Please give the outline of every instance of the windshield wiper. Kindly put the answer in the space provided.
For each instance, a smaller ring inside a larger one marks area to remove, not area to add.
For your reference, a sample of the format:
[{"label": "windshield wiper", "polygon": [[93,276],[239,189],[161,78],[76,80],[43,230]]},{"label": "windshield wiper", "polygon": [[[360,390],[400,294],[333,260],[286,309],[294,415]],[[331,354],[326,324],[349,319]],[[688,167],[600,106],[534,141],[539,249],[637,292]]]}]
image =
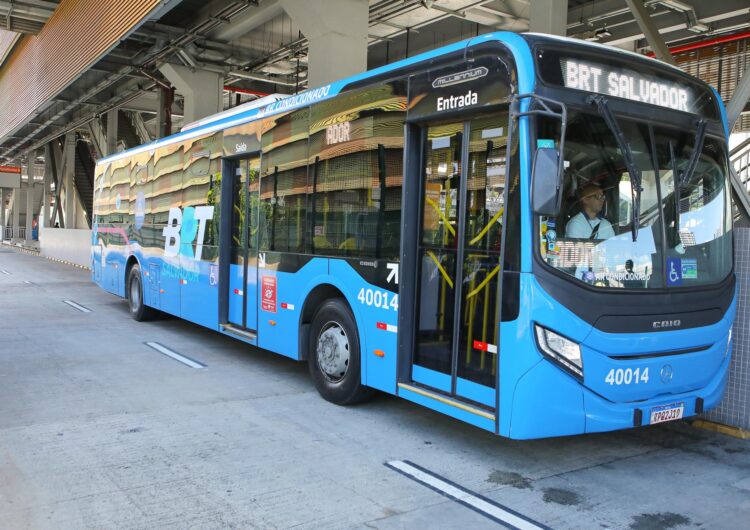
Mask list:
[{"label": "windshield wiper", "polygon": [[679,175],[679,186],[682,186],[691,180],[697,166],[700,155],[703,150],[703,146],[705,137],[706,125],[706,121],[701,118],[698,123],[698,127],[695,134],[694,141],[694,145],[688,165],[684,172]]},{"label": "windshield wiper", "polygon": [[633,242],[637,240],[638,229],[640,220],[640,205],[641,193],[643,189],[641,185],[642,181],[641,174],[636,165],[633,159],[632,152],[619,126],[608,105],[607,99],[601,95],[597,95],[589,97],[588,101],[595,106],[613,134],[619,148],[622,153],[626,168],[630,176],[631,192],[633,211],[632,223],[631,228]]},{"label": "windshield wiper", "polygon": [[675,210],[674,215],[674,241],[676,242],[679,236],[680,220],[680,212],[681,194],[682,178],[678,176],[677,162],[675,156],[673,142],[669,141],[668,146],[669,148],[670,162],[674,183],[674,206]]},{"label": "windshield wiper", "polygon": [[706,129],[706,121],[701,118],[698,122],[698,126],[694,138],[694,146],[687,166],[684,171],[680,172],[677,166],[677,162],[672,141],[669,142],[669,148],[670,162],[674,183],[675,223],[674,238],[675,242],[681,242],[679,237],[680,221],[680,216],[681,190],[684,185],[691,181],[696,169],[703,147]]}]

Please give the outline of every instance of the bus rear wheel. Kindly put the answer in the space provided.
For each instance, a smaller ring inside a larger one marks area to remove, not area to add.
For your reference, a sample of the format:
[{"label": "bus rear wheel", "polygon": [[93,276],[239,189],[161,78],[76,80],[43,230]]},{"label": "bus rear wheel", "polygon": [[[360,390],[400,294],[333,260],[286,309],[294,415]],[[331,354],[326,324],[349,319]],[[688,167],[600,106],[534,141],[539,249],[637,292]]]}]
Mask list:
[{"label": "bus rear wheel", "polygon": [[318,309],[312,320],[308,353],[308,367],[315,386],[322,397],[328,401],[340,405],[350,405],[366,401],[374,395],[374,390],[361,384],[361,369],[360,346],[355,319],[349,308],[343,299],[337,298],[325,301]]},{"label": "bus rear wheel", "polygon": [[157,313],[156,310],[145,305],[143,295],[142,275],[139,265],[135,264],[130,270],[127,280],[127,294],[130,312],[132,318],[137,321],[146,321],[154,319]]}]

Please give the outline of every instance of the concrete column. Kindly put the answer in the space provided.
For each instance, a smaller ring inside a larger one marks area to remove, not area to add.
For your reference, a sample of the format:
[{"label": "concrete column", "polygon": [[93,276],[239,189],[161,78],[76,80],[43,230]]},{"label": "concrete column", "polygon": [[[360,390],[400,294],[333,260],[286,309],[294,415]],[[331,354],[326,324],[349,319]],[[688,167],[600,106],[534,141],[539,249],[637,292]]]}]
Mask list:
[{"label": "concrete column", "polygon": [[192,71],[185,67],[172,64],[165,64],[160,67],[161,71],[175,88],[177,93],[183,95],[185,102],[185,111],[184,120],[185,124],[195,121],[223,110],[223,102],[222,98],[224,82],[224,75],[201,70]]},{"label": "concrete column", "polygon": [[119,110],[115,109],[107,112],[106,148],[106,152],[105,156],[109,156],[117,152]]},{"label": "concrete column", "polygon": [[27,169],[28,183],[26,189],[25,214],[25,242],[28,243],[32,241],[32,223],[34,212],[34,185],[35,163],[35,152],[32,151],[28,153]]},{"label": "concrete column", "polygon": [[63,161],[64,171],[62,177],[65,196],[64,205],[64,219],[66,228],[75,228],[75,209],[74,184],[75,158],[75,133],[68,133],[65,137],[65,144],[63,153],[64,163]]},{"label": "concrete column", "polygon": [[6,207],[5,203],[6,197],[4,188],[0,187],[0,241],[5,240],[6,215]]},{"label": "concrete column", "polygon": [[52,181],[51,168],[51,157],[53,156],[50,144],[49,143],[44,147],[45,159],[45,165],[41,212],[39,223],[39,227],[40,231],[49,226],[50,214],[49,201],[51,193],[51,185]]},{"label": "concrete column", "polygon": [[[314,88],[363,71],[367,70],[367,45],[369,13],[367,0],[317,0],[313,2],[306,0],[281,0],[282,7],[299,26],[309,41],[308,72],[308,88]],[[568,3],[564,0],[560,3]]]},{"label": "concrete column", "polygon": [[568,0],[532,0],[530,3],[530,31],[540,33],[562,36],[566,36],[568,4]]},{"label": "concrete column", "polygon": [[18,229],[20,222],[20,204],[21,188],[14,188],[13,190],[12,213],[13,239],[17,238],[18,234]]}]

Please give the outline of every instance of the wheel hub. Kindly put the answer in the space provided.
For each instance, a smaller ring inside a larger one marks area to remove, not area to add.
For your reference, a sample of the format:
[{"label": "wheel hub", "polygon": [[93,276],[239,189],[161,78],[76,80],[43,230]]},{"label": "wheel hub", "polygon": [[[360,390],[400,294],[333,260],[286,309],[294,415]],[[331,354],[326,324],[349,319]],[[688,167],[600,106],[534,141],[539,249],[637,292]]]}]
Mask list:
[{"label": "wheel hub", "polygon": [[319,336],[317,344],[317,356],[318,364],[321,370],[330,380],[335,382],[343,379],[348,368],[350,357],[349,343],[345,331],[337,323],[331,322],[324,327]]}]

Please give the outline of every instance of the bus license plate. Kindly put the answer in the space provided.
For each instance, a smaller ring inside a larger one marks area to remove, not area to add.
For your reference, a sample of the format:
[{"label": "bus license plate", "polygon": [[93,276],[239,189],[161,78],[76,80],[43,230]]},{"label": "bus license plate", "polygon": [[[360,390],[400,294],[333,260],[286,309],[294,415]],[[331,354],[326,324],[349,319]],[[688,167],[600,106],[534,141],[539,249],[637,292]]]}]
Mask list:
[{"label": "bus license plate", "polygon": [[684,407],[684,403],[675,403],[667,405],[651,408],[650,424],[654,424],[681,419],[683,417]]}]

